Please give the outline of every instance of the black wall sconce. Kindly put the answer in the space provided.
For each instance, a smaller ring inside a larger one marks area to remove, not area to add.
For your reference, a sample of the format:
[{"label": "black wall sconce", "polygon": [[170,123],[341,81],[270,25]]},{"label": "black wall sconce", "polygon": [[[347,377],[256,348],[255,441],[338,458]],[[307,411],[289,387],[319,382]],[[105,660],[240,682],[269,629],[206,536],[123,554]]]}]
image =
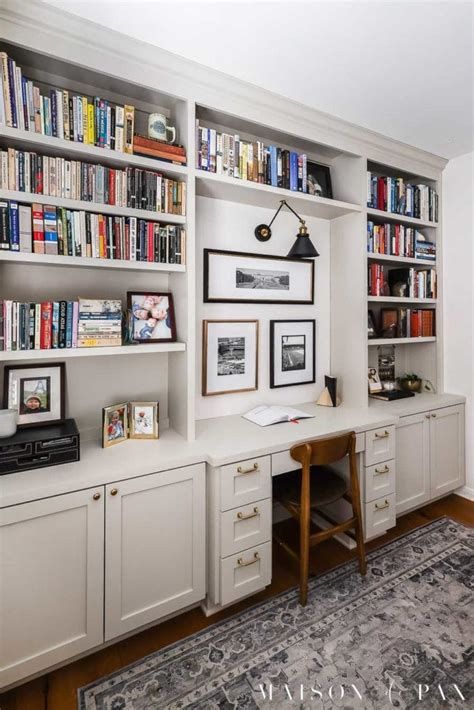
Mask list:
[{"label": "black wall sconce", "polygon": [[305,222],[289,204],[285,200],[281,200],[280,205],[274,216],[269,224],[261,224],[256,227],[254,231],[255,236],[259,241],[264,242],[268,241],[272,235],[271,226],[281,210],[285,205],[298,219],[300,223],[295,242],[286,257],[299,258],[314,258],[320,256],[310,239],[307,227]]}]

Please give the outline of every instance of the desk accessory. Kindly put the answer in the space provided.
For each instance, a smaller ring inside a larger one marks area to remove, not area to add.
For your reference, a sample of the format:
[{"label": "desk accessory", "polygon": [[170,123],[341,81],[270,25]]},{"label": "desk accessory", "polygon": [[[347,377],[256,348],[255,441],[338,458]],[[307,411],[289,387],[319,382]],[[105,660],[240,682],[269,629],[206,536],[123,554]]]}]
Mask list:
[{"label": "desk accessory", "polygon": [[305,222],[291,206],[285,200],[281,200],[280,205],[269,224],[261,224],[256,227],[254,231],[255,236],[259,241],[264,242],[268,241],[272,235],[271,226],[284,206],[288,208],[298,219],[300,223],[300,227],[296,236],[296,240],[289,252],[287,256],[290,258],[317,258],[319,254],[310,240],[308,230]]},{"label": "desk accessory", "polygon": [[314,415],[289,407],[260,405],[241,416],[245,419],[260,426],[264,427],[279,423],[297,422],[301,419],[314,418]]},{"label": "desk accessory", "polygon": [[309,320],[301,319],[297,320],[270,320],[270,388],[274,388],[315,383],[315,356],[316,352],[315,339],[315,319]]},{"label": "desk accessory", "polygon": [[387,401],[395,401],[406,398],[415,396],[414,392],[403,391],[399,390],[385,390],[375,393],[368,395],[372,398]]},{"label": "desk accessory", "polygon": [[80,436],[74,419],[67,419],[59,424],[35,427],[21,430],[12,436],[0,441],[0,475],[47,467],[80,460]]},{"label": "desk accessory", "polygon": [[255,320],[204,320],[203,325],[202,387],[202,395],[206,396],[249,391],[258,389],[258,367],[259,323]]},{"label": "desk accessory", "polygon": [[15,409],[4,409],[0,411],[0,438],[4,438],[13,436],[17,430],[17,420],[18,414]]},{"label": "desk accessory", "polygon": [[318,399],[316,404],[320,406],[335,407],[339,406],[341,404],[341,400],[337,393],[337,379],[338,378],[326,375],[325,378],[325,387]]},{"label": "desk accessory", "polygon": [[65,365],[61,362],[38,365],[6,365],[4,372],[4,380],[3,401],[6,408],[16,410],[18,414],[18,427],[29,427],[47,424],[56,424],[65,420]]}]

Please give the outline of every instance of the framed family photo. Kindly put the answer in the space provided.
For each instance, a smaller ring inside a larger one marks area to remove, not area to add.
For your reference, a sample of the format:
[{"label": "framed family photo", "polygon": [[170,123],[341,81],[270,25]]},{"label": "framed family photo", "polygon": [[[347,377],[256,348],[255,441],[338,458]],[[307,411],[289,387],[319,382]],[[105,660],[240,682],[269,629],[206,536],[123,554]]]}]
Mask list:
[{"label": "framed family photo", "polygon": [[130,439],[159,439],[159,406],[158,402],[130,402],[129,407],[129,433]]},{"label": "framed family photo", "polygon": [[315,372],[316,358],[315,327],[315,320],[299,320],[270,320],[270,387],[273,388],[314,383],[316,378]]},{"label": "framed family photo", "polygon": [[18,413],[18,427],[25,427],[59,423],[65,420],[65,363],[51,363],[42,365],[25,365],[5,366],[4,373],[4,381],[3,406],[8,409],[15,409]]},{"label": "framed family photo", "polygon": [[205,320],[203,326],[202,395],[206,396],[248,391],[258,389],[258,321],[254,320],[238,321]]},{"label": "framed family photo", "polygon": [[314,260],[290,259],[285,257],[209,249],[204,249],[204,302],[243,303],[314,304]]},{"label": "framed family photo", "polygon": [[130,337],[133,342],[145,343],[176,342],[176,328],[173,298],[171,293],[160,293],[133,291],[127,293],[127,305],[130,316]]},{"label": "framed family photo", "polygon": [[129,407],[128,402],[118,404],[102,408],[102,427],[103,431],[102,440],[103,449],[109,447],[127,440],[128,436],[128,417]]}]

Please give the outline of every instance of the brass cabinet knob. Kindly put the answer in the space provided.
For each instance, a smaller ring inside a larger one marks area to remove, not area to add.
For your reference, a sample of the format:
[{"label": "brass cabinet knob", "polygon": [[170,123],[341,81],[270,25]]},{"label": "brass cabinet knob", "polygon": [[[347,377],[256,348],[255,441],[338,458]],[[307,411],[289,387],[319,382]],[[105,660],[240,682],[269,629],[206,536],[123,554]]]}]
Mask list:
[{"label": "brass cabinet knob", "polygon": [[116,496],[118,493],[118,489],[116,488],[112,488],[110,492],[110,493],[112,496]]},{"label": "brass cabinet knob", "polygon": [[99,492],[97,492],[93,494],[93,500],[97,500],[96,501],[100,499],[101,497],[101,493]]},{"label": "brass cabinet knob", "polygon": [[431,416],[434,418],[436,418],[437,414],[436,416],[436,413],[433,413]]}]

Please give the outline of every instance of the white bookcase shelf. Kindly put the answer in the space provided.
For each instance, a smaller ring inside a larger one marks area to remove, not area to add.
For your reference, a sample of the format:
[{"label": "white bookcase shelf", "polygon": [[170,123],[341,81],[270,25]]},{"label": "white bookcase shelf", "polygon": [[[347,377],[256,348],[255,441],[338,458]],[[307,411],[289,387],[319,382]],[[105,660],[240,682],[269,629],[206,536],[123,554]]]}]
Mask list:
[{"label": "white bookcase shelf", "polygon": [[379,338],[369,339],[368,342],[369,347],[372,346],[376,346],[408,344],[413,345],[415,344],[436,342],[436,337],[415,337],[393,338]]},{"label": "white bookcase shelf", "polygon": [[0,263],[11,263],[40,266],[55,266],[65,268],[86,268],[118,270],[140,272],[150,272],[183,273],[187,270],[185,265],[125,260],[118,260],[83,257],[78,257],[6,251],[0,251]]},{"label": "white bookcase shelf", "polygon": [[419,219],[396,213],[387,212],[385,211],[372,208],[367,208],[367,213],[368,219],[387,222],[404,224],[410,226],[424,228],[422,227],[430,228],[434,228],[438,227],[438,223]]},{"label": "white bookcase shelf", "polygon": [[368,253],[367,256],[368,260],[383,263],[406,265],[414,266],[422,268],[436,268],[436,261],[417,258],[398,256],[384,254]]},{"label": "white bookcase shelf", "polygon": [[368,301],[371,302],[387,303],[410,304],[436,304],[438,299],[424,298],[407,298],[403,297],[383,296],[368,296]]},{"label": "white bookcase shelf", "polygon": [[172,343],[158,343],[142,344],[108,347],[75,348],[42,350],[6,351],[0,352],[0,361],[18,361],[41,360],[59,360],[73,358],[108,356],[127,356],[144,354],[148,354],[182,352],[186,351],[186,343],[174,342]]}]

